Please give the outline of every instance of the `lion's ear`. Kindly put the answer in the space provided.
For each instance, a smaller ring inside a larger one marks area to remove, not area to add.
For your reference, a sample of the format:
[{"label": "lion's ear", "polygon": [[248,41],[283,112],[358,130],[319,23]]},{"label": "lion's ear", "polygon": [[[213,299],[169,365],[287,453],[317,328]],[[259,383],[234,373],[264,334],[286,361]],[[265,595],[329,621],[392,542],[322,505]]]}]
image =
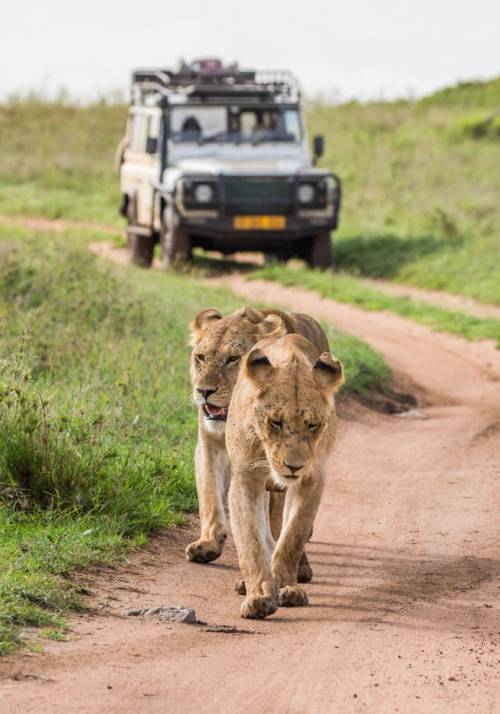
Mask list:
[{"label": "lion's ear", "polygon": [[208,308],[200,311],[191,324],[191,344],[194,345],[200,339],[201,335],[207,328],[210,323],[214,321],[222,318],[221,313],[215,308]]},{"label": "lion's ear", "polygon": [[284,320],[278,315],[270,314],[263,321],[259,323],[258,328],[259,335],[262,337],[269,337],[278,338],[283,336],[288,333]]},{"label": "lion's ear", "polygon": [[330,393],[336,392],[344,382],[344,373],[342,364],[330,352],[325,352],[320,355],[313,368],[313,373],[316,381],[321,388]]},{"label": "lion's ear", "polygon": [[267,382],[274,371],[274,368],[271,364],[268,358],[260,348],[255,348],[248,353],[246,360],[246,369],[247,373],[252,379],[260,384]]},{"label": "lion's ear", "polygon": [[240,316],[245,319],[254,324],[258,324],[262,321],[263,315],[261,312],[255,309],[248,305],[240,310]]}]

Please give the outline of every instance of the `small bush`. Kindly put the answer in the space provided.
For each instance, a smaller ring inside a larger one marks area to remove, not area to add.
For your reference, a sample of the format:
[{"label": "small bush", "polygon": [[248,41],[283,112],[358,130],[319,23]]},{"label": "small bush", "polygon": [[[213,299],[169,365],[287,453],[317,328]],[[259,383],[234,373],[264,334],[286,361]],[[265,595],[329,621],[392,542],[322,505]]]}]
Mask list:
[{"label": "small bush", "polygon": [[500,141],[500,114],[485,117],[476,115],[463,117],[457,119],[448,132],[448,137],[453,140],[464,140],[462,139]]}]

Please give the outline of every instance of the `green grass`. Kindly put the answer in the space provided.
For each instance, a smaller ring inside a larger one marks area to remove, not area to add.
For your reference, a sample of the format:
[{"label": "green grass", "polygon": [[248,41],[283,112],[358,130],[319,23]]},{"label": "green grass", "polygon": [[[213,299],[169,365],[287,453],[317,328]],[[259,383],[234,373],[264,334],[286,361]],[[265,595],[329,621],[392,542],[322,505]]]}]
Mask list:
[{"label": "green grass", "polygon": [[125,130],[127,113],[124,105],[108,105],[102,102],[86,106],[65,105],[62,101],[48,102],[34,96],[23,100],[12,100],[0,107],[0,212],[118,224],[119,186],[118,177],[114,169],[114,154],[118,143]]},{"label": "green grass", "polygon": [[493,339],[500,348],[500,321],[493,319],[485,319],[467,315],[461,312],[448,310],[425,303],[415,301],[408,297],[396,297],[387,295],[365,285],[360,281],[345,274],[335,274],[299,267],[292,268],[281,265],[271,265],[252,273],[251,278],[260,279],[275,280],[286,286],[298,286],[316,291],[321,295],[342,302],[357,305],[363,309],[376,311],[387,310],[430,327],[434,330],[458,335],[469,340]]},{"label": "green grass", "polygon": [[338,268],[356,275],[385,278],[426,288],[440,289],[467,295],[482,301],[500,304],[500,171],[500,143],[497,136],[498,117],[487,124],[486,136],[476,131],[500,106],[500,78],[489,83],[471,83],[446,90],[418,102],[352,103],[339,106],[311,106],[309,113],[310,132],[326,134],[326,153],[320,164],[336,171],[343,179],[344,195],[340,231],[334,235],[334,257]]},{"label": "green grass", "polygon": [[[0,228],[0,654],[9,652],[25,641],[24,628],[37,624],[51,638],[64,638],[64,612],[80,605],[79,584],[70,578],[73,569],[114,560],[126,546],[143,543],[150,532],[176,523],[183,512],[197,505],[192,467],[197,414],[191,403],[188,364],[188,324],[199,309],[214,304],[226,313],[242,304],[227,291],[204,286],[191,277],[125,268],[98,259],[89,252],[85,243],[97,234],[71,231],[61,234],[38,233],[24,229]],[[347,392],[363,395],[388,380],[389,372],[382,359],[361,341],[328,327],[335,351],[347,366]]]}]

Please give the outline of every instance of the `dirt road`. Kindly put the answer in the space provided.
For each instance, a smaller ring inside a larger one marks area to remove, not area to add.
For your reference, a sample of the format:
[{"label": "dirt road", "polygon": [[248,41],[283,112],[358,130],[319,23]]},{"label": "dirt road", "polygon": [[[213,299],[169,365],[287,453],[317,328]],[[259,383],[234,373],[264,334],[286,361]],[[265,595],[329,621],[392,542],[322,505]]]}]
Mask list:
[{"label": "dirt road", "polygon": [[[74,617],[70,641],[46,643],[44,654],[27,652],[0,662],[0,711],[4,714],[19,712],[135,712],[233,712],[308,714],[356,712],[500,713],[500,353],[489,343],[468,343],[384,313],[368,313],[297,290],[244,280],[232,275],[223,281],[245,297],[286,305],[331,321],[361,336],[382,353],[392,368],[415,384],[424,406],[404,416],[385,416],[358,409],[341,422],[338,444],[331,462],[328,484],[308,552],[316,575],[308,588],[310,607],[280,610],[268,621],[252,622],[238,618],[240,599],[232,590],[238,573],[232,544],[217,563],[204,566],[185,562],[182,549],[191,537],[190,528],[179,529],[131,557],[129,565],[100,573],[93,582],[100,615]],[[180,604],[191,605],[209,626],[164,624],[148,619],[121,617],[128,607]],[[243,632],[209,632],[213,625],[235,626]]]},{"label": "dirt road", "polygon": [[451,294],[438,290],[424,289],[380,279],[368,279],[366,278],[362,281],[367,285],[390,296],[403,297],[408,297],[416,301],[423,302],[432,305],[441,307],[445,309],[459,311],[481,318],[485,318],[500,319],[500,306],[496,305],[481,303],[469,297],[462,295]]}]

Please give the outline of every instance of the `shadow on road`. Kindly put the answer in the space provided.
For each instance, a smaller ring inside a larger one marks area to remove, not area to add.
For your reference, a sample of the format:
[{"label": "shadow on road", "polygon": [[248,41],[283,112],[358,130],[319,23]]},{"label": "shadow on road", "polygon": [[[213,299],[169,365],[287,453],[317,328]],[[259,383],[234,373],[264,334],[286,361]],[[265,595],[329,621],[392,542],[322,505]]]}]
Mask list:
[{"label": "shadow on road", "polygon": [[192,261],[189,265],[189,272],[199,273],[206,276],[211,277],[234,273],[247,273],[257,269],[264,265],[264,258],[262,254],[258,253],[237,253],[229,257],[217,252],[209,251],[195,251]]},{"label": "shadow on road", "polygon": [[312,609],[326,612],[318,618],[334,622],[346,622],[395,623],[413,628],[418,627],[442,630],[475,629],[484,626],[498,631],[500,627],[500,612],[491,596],[477,592],[481,586],[491,587],[498,580],[497,591],[500,584],[500,560],[470,556],[402,556],[395,549],[313,541],[309,544],[308,555],[314,571],[314,578],[308,589]]}]

